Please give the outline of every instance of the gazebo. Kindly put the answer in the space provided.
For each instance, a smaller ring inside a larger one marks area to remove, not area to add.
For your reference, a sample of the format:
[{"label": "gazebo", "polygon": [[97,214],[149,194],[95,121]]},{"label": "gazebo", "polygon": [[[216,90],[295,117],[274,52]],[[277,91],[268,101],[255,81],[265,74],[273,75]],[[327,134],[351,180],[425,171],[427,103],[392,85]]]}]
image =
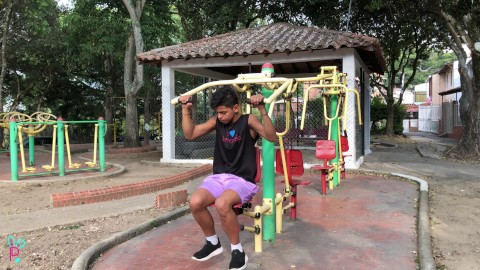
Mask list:
[{"label": "gazebo", "polygon": [[[264,63],[268,62],[274,64],[275,76],[288,78],[311,77],[319,73],[320,66],[338,66],[340,71],[347,73],[347,87],[355,89],[360,93],[361,116],[365,125],[360,126],[356,121],[357,117],[355,102],[350,102],[348,110],[348,121],[346,127],[350,146],[349,151],[350,157],[345,160],[347,168],[358,168],[363,161],[363,155],[370,153],[370,97],[369,74],[374,73],[383,74],[386,66],[379,40],[372,37],[346,32],[333,31],[316,27],[297,26],[286,23],[278,23],[260,27],[245,29],[176,45],[160,48],[138,54],[138,58],[142,63],[153,64],[161,67],[162,81],[162,135],[163,157],[160,162],[177,162],[175,155],[175,108],[169,101],[175,97],[175,72],[181,72],[209,78],[213,80],[228,80],[236,78],[238,74],[247,73],[259,73]],[[356,100],[352,95],[351,101]]]}]

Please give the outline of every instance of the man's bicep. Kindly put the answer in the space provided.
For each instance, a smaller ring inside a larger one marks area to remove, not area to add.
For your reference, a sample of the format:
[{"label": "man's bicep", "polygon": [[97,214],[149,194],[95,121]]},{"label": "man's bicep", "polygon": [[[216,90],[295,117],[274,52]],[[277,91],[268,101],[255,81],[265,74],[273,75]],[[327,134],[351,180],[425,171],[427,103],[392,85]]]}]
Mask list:
[{"label": "man's bicep", "polygon": [[215,118],[213,117],[201,124],[199,124],[194,127],[192,139],[196,139],[209,133],[215,129]]}]

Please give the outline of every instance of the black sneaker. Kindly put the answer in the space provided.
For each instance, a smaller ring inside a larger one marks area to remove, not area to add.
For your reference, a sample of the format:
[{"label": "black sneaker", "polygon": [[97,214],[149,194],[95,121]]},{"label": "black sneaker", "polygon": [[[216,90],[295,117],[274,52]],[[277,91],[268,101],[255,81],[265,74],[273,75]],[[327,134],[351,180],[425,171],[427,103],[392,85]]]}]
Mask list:
[{"label": "black sneaker", "polygon": [[221,254],[223,252],[223,248],[220,243],[220,241],[216,244],[218,245],[213,245],[212,243],[207,240],[206,243],[202,249],[194,254],[191,258],[197,261],[205,261],[209,259],[214,256]]},{"label": "black sneaker", "polygon": [[246,265],[248,260],[248,258],[245,253],[235,249],[235,250],[232,251],[232,257],[229,265],[229,269],[232,270],[241,270],[246,269]]}]

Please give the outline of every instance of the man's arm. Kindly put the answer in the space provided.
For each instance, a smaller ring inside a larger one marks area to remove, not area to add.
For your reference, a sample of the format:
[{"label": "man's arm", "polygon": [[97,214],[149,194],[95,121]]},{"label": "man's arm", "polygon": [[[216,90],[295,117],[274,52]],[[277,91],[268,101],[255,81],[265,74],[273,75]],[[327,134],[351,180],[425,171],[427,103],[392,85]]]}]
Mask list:
[{"label": "man's arm", "polygon": [[275,128],[266,110],[265,105],[263,102],[263,95],[255,95],[250,97],[250,103],[255,107],[259,109],[262,119],[264,123],[262,124],[258,118],[252,115],[251,114],[248,120],[249,126],[255,130],[258,134],[267,140],[271,142],[275,141],[277,137]]},{"label": "man's arm", "polygon": [[193,104],[189,100],[190,96],[180,96],[179,101],[182,105],[182,126],[184,137],[188,140],[193,140],[211,132],[215,127],[215,117],[212,117],[204,123],[196,125],[193,120],[191,111]]}]

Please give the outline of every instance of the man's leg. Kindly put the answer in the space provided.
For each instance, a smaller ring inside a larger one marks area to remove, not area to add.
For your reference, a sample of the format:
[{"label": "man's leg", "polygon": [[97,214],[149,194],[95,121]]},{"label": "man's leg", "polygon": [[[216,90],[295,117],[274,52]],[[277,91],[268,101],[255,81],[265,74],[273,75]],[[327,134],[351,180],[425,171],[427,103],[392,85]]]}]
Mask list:
[{"label": "man's leg", "polygon": [[206,243],[202,249],[195,253],[191,258],[198,261],[205,261],[209,259],[214,256],[221,254],[223,252],[223,248],[221,245],[215,232],[214,223],[213,219],[207,207],[215,201],[215,197],[211,193],[205,189],[199,188],[194,193],[191,198],[189,202],[192,214],[197,222],[201,228],[204,234],[207,239]]},{"label": "man's leg", "polygon": [[211,214],[207,208],[210,205],[215,202],[215,198],[210,192],[205,189],[200,188],[196,190],[190,199],[189,203],[192,214],[194,218],[197,222],[201,228],[205,236],[210,236],[215,234],[214,222],[213,218]]},{"label": "man's leg", "polygon": [[221,224],[231,243],[231,251],[232,257],[229,265],[229,269],[241,270],[246,268],[248,258],[245,253],[241,244],[239,235],[240,231],[240,227],[237,216],[233,210],[232,207],[237,204],[242,202],[237,192],[228,188],[221,196],[217,198],[216,203],[216,207],[221,219]]},{"label": "man's leg", "polygon": [[235,191],[228,189],[215,201],[215,205],[220,217],[222,226],[227,236],[232,244],[239,244],[240,242],[239,234],[240,230],[240,226],[236,215],[232,207],[237,204],[241,203],[240,196]]}]

